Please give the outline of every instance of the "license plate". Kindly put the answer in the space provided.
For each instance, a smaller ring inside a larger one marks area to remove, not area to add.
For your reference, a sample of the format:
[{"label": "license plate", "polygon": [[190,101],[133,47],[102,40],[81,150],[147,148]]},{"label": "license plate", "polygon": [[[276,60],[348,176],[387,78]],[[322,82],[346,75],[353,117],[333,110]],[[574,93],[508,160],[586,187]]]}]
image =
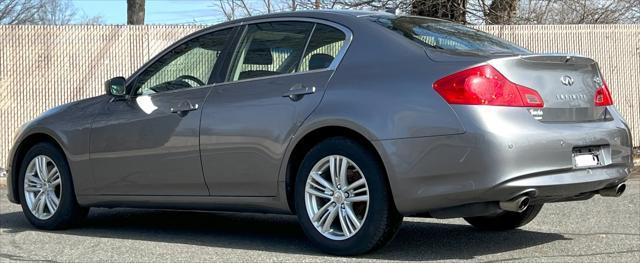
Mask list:
[{"label": "license plate", "polygon": [[600,155],[602,148],[601,146],[589,146],[587,147],[582,147],[574,148],[572,153],[574,166],[576,168],[593,167],[602,165],[601,159],[601,155]]},{"label": "license plate", "polygon": [[575,166],[576,168],[598,166],[599,164],[599,159],[597,154],[581,154],[579,155],[574,155],[574,160]]}]

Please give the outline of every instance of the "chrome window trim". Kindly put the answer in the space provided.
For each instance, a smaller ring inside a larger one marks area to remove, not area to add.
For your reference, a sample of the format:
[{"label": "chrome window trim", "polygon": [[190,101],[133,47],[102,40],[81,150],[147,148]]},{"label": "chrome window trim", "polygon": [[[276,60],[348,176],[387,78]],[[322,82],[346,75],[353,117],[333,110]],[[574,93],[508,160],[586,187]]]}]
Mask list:
[{"label": "chrome window trim", "polygon": [[142,96],[146,96],[153,97],[157,95],[166,94],[180,93],[181,92],[207,88],[211,88],[215,86],[215,84],[205,84],[207,85],[198,86],[187,88],[178,89],[165,91],[153,93],[143,94],[136,94],[136,97]]},{"label": "chrome window trim", "polygon": [[233,81],[229,81],[212,84],[214,88],[215,87],[224,86],[230,84],[240,83],[254,81],[270,79],[274,78],[291,76],[309,74],[323,72],[328,71],[332,71],[335,69],[325,68],[323,69],[319,69],[301,72],[285,73],[276,75],[259,77]]},{"label": "chrome window trim", "polygon": [[[229,81],[228,78],[232,65],[226,68],[227,73],[224,82],[207,84],[206,86],[214,86],[223,84],[265,79],[279,77],[332,70],[336,70],[349,48],[353,39],[353,34],[351,30],[340,24],[330,21],[316,18],[298,17],[279,17],[275,18],[264,18],[228,24],[219,27],[213,26],[190,34],[175,42],[167,47],[141,66],[132,74],[126,79],[126,87],[151,65],[164,55],[178,46],[203,35],[227,29],[232,29],[236,27],[243,27],[238,30],[242,30],[240,41],[244,36],[246,29],[246,25],[269,22],[290,21],[300,21],[305,22],[318,23],[333,27],[342,31],[345,35],[345,39],[343,45],[329,67],[322,69],[300,72],[287,73],[276,75],[233,81]],[[233,51],[232,62],[240,43],[238,42],[232,47]],[[137,96],[132,88],[130,95],[134,97]],[[230,36],[232,41],[233,36]],[[313,36],[311,34],[309,38]]]},{"label": "chrome window trim", "polygon": [[[227,69],[227,76],[225,82],[216,83],[213,85],[220,85],[257,80],[261,80],[280,77],[296,75],[308,73],[314,73],[318,72],[336,70],[348,50],[353,38],[351,30],[337,23],[321,19],[314,18],[294,17],[280,17],[276,18],[270,18],[258,19],[250,21],[246,21],[236,24],[236,26],[244,26],[242,35],[238,42],[234,48],[234,52],[231,60],[234,61],[241,41],[246,33],[247,26],[252,24],[272,22],[285,22],[290,21],[315,23],[313,28],[314,30],[318,23],[333,27],[341,31],[345,34],[345,38],[344,43],[338,52],[338,53],[328,68],[299,72],[285,73],[276,75],[259,77],[240,80],[230,80],[229,75],[231,73],[233,65],[231,63]],[[310,34],[308,43],[313,34]],[[306,53],[306,45],[304,51]]]}]

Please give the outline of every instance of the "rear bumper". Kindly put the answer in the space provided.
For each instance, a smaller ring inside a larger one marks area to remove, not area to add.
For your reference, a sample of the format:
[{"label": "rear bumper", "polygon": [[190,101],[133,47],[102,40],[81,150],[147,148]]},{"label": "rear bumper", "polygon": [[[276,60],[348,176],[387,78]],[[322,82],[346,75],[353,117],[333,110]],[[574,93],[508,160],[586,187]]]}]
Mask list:
[{"label": "rear bumper", "polygon": [[534,203],[538,203],[564,201],[578,199],[582,196],[590,194],[594,194],[599,190],[609,187],[615,186],[625,181],[629,174],[628,168],[620,166],[609,166],[596,169],[580,169],[552,172],[523,176],[502,183],[485,191],[485,197],[483,201],[501,201],[508,200],[514,197],[522,194],[526,194],[530,196]]},{"label": "rear bumper", "polygon": [[[407,215],[425,213],[431,210],[481,202],[505,201],[526,192],[532,197],[532,202],[548,202],[573,200],[625,181],[632,168],[632,155],[630,134],[626,125],[619,115],[612,109],[613,120],[604,122],[547,124],[536,121],[524,108],[480,106],[453,106],[465,128],[465,134],[378,141],[374,142],[384,160],[396,206],[401,213]],[[587,169],[574,169],[572,154],[573,147],[601,145],[604,153],[603,166]]]}]

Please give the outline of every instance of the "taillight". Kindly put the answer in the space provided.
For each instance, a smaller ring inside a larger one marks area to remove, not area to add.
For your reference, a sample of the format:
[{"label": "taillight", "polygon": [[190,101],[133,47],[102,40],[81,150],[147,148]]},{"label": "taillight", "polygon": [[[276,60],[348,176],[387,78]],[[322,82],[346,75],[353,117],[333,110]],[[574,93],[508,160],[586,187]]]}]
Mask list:
[{"label": "taillight", "polygon": [[538,92],[534,90],[514,83],[510,81],[494,68],[490,65],[483,65],[461,71],[445,77],[434,82],[433,87],[449,104],[506,106],[523,107],[543,107],[544,103],[542,98]]},{"label": "taillight", "polygon": [[611,94],[605,81],[603,79],[602,81],[603,85],[596,90],[594,98],[595,106],[608,106],[613,104],[613,100],[611,96]]}]

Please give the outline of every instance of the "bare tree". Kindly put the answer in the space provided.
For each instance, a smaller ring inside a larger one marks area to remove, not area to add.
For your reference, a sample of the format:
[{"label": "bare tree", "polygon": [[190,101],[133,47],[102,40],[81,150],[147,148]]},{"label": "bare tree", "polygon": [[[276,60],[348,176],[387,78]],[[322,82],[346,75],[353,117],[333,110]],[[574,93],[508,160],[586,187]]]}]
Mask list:
[{"label": "bare tree", "polygon": [[272,13],[273,11],[272,7],[272,3],[271,0],[262,0],[265,7],[267,13]]},{"label": "bare tree", "polygon": [[248,16],[279,11],[289,11],[315,9],[350,9],[384,11],[393,13],[410,14],[439,18],[469,24],[555,24],[578,23],[640,23],[640,0],[262,0],[262,2],[246,0],[215,0],[227,20]]},{"label": "bare tree", "polygon": [[299,0],[297,1],[298,9],[333,9],[337,7],[338,0],[323,0],[325,1],[317,0]]},{"label": "bare tree", "polygon": [[406,12],[410,11],[413,0],[340,0],[333,4],[339,7],[345,7],[351,9],[363,9],[379,11],[389,11],[399,9]]},{"label": "bare tree", "polygon": [[92,25],[103,24],[105,23],[104,18],[105,17],[99,16],[94,16],[90,17],[86,16],[82,16],[76,24],[81,24]]},{"label": "bare tree", "polygon": [[248,5],[242,0],[218,0],[215,4],[219,7],[220,11],[227,21],[233,20],[242,17],[251,16],[252,14],[251,10],[248,9]]},{"label": "bare tree", "polygon": [[127,24],[132,25],[139,25],[144,24],[145,14],[145,0],[127,0]]},{"label": "bare tree", "polygon": [[488,8],[484,14],[485,18],[485,22],[488,24],[511,24],[516,14],[517,4],[518,6],[518,0],[492,0]]},{"label": "bare tree", "polygon": [[565,0],[561,1],[553,0],[522,0],[518,8],[517,13],[516,22],[522,24],[603,24],[626,23],[640,23],[640,0]]},{"label": "bare tree", "polygon": [[413,15],[432,17],[445,19],[458,22],[465,23],[466,21],[466,8],[467,0],[414,0],[412,4],[411,13]]},{"label": "bare tree", "polygon": [[339,0],[335,6],[340,8],[376,10],[381,11],[390,11],[395,10],[400,13],[405,13],[440,18],[458,22],[474,24],[574,24],[581,23],[585,24],[604,23],[640,23],[640,0]]},{"label": "bare tree", "polygon": [[303,9],[313,9],[319,4],[320,9],[332,9],[336,8],[345,9],[353,9],[364,10],[381,11],[393,13],[400,13],[417,15],[435,17],[461,22],[465,22],[465,9],[467,0],[325,0],[321,1],[311,0],[300,0],[298,5]]},{"label": "bare tree", "polygon": [[295,11],[298,7],[299,0],[263,0],[259,1],[239,0],[215,0],[214,5],[224,17],[227,21],[239,18],[250,16],[291,10]]},{"label": "bare tree", "polygon": [[41,10],[43,9],[44,1],[40,0],[0,0],[0,24],[32,24],[37,22],[37,17]]},{"label": "bare tree", "polygon": [[59,25],[73,23],[91,24],[102,23],[102,17],[88,17],[84,16],[80,17],[77,9],[70,0],[0,0],[0,24],[50,24]]},{"label": "bare tree", "polygon": [[236,6],[233,0],[227,1],[221,0],[219,0],[214,3],[215,7],[216,5],[220,11],[220,12],[225,18],[227,22],[236,18],[236,13],[235,8]]},{"label": "bare tree", "polygon": [[37,15],[38,21],[46,21],[46,24],[60,25],[67,24],[71,23],[76,16],[78,12],[70,1],[44,1],[43,7]]}]

